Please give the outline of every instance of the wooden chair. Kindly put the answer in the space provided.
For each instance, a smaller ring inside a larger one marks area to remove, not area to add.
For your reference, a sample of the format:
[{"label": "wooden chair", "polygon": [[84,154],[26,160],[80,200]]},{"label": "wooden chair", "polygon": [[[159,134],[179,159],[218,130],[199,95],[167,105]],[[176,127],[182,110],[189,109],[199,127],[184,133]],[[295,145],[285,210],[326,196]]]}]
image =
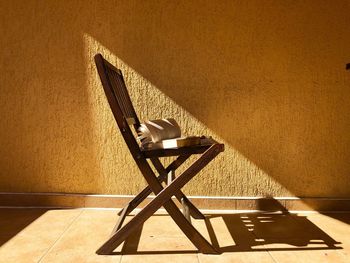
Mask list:
[{"label": "wooden chair", "polygon": [[[163,206],[183,232],[198,249],[201,253],[215,254],[219,252],[192,226],[190,219],[190,214],[193,218],[200,219],[205,219],[204,215],[196,208],[184,194],[180,189],[189,181],[224,149],[224,145],[207,138],[202,140],[200,145],[170,149],[152,149],[146,150],[140,147],[131,129],[131,125],[136,131],[141,124],[136,114],[129,96],[121,71],[104,59],[100,53],[95,56],[95,61],[100,78],[109,104],[122,135],[137,165],[149,185],[142,191],[119,212],[120,217],[109,238],[96,252],[98,254],[111,254],[121,243],[162,206]],[[152,192],[156,195],[149,203],[126,224],[122,227],[125,217],[129,214]],[[192,154],[200,154],[199,158],[187,169],[180,176],[175,177],[175,170],[187,160]],[[167,156],[173,156],[178,157],[169,165],[165,168],[159,158]],[[183,204],[184,215],[171,198],[173,195]],[[149,161],[153,164],[159,175],[157,177],[150,165]],[[162,182],[167,182],[167,187],[162,187]]]}]

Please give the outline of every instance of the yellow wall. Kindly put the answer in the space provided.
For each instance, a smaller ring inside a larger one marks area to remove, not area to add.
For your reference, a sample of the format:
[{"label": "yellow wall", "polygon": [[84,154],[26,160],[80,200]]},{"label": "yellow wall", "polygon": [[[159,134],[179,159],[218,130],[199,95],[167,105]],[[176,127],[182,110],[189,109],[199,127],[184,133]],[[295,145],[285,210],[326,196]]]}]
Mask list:
[{"label": "yellow wall", "polygon": [[145,184],[127,151],[106,102],[92,59],[95,52],[101,52],[124,71],[136,108],[142,118],[176,117],[187,134],[208,134],[226,143],[226,151],[184,190],[191,195],[255,196],[285,196],[350,197],[350,71],[345,71],[345,64],[350,62],[350,1],[259,1],[48,1],[28,1],[13,0],[0,2],[0,191],[27,192],[66,192],[118,194],[134,194]]}]

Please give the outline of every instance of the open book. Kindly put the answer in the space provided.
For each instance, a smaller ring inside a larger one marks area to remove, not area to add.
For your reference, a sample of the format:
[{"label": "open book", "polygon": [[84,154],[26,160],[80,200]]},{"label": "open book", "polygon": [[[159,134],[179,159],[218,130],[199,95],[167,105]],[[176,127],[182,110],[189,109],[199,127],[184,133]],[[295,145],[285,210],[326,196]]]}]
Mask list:
[{"label": "open book", "polygon": [[181,130],[177,122],[173,119],[160,119],[154,120],[147,121],[141,124],[138,130],[138,138],[143,148],[149,148],[147,149],[156,148],[162,148],[166,149],[171,148],[176,148],[180,147],[197,145],[201,143],[201,137],[195,136],[185,137],[181,137]]}]

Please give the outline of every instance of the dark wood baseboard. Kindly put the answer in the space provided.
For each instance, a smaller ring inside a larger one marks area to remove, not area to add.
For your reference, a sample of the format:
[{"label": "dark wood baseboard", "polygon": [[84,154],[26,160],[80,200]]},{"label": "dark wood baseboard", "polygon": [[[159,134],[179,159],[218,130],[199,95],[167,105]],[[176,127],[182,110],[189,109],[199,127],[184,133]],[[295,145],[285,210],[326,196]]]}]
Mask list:
[{"label": "dark wood baseboard", "polygon": [[[350,211],[350,199],[342,198],[307,198],[285,197],[265,198],[261,197],[220,197],[194,196],[189,198],[198,208],[212,210],[230,210],[285,211],[318,211],[341,212]],[[84,194],[52,193],[6,193],[2,192],[0,195],[0,206],[5,207],[36,207],[59,208],[121,208],[134,197],[133,196],[121,195],[106,195]],[[149,197],[139,206],[142,207],[153,197]]]}]

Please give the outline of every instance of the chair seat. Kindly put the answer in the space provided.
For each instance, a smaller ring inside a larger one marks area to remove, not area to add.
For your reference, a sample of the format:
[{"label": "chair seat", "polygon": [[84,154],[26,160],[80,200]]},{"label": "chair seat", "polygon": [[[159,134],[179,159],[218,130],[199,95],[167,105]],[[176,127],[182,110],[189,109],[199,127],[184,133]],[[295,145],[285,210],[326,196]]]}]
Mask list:
[{"label": "chair seat", "polygon": [[201,137],[201,142],[199,145],[187,146],[182,147],[165,149],[164,148],[160,148],[140,149],[143,154],[145,158],[161,157],[174,156],[178,156],[184,154],[201,154],[205,152],[209,147],[215,144],[220,144],[212,138],[210,137],[203,137],[202,139]]}]

